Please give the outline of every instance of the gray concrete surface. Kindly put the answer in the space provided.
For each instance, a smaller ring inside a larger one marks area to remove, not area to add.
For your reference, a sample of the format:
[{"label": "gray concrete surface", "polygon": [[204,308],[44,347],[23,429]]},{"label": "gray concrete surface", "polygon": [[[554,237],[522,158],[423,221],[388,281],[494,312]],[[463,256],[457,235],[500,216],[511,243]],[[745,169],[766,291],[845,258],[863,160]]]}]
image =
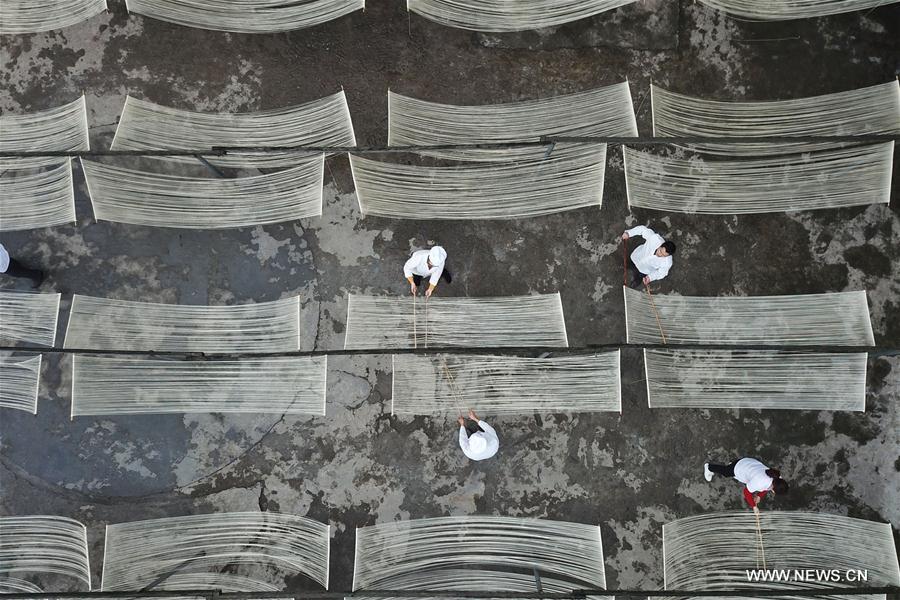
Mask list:
[{"label": "gray concrete surface", "polygon": [[[98,586],[105,523],[210,511],[275,510],[309,516],[333,524],[332,589],[350,588],[354,527],[378,522],[450,514],[492,514],[542,517],[601,524],[609,587],[661,587],[661,524],[681,516],[742,506],[737,482],[702,480],[703,461],[752,454],[780,467],[795,488],[791,496],[768,503],[772,507],[840,513],[900,524],[899,357],[870,360],[867,412],[648,410],[639,352],[623,352],[623,414],[540,415],[493,419],[503,442],[499,456],[484,464],[467,463],[455,443],[455,424],[451,419],[390,417],[390,356],[340,357],[330,360],[327,417],[315,419],[276,415],[172,415],[69,419],[70,358],[58,355],[46,359],[37,416],[6,410],[0,413],[0,514],[64,514],[88,523],[95,580]],[[124,2],[110,0],[111,12],[62,31],[1,39],[0,110],[18,112],[53,107],[86,93],[94,148],[107,148],[126,93],[168,105],[207,111],[245,111],[294,104],[346,89],[360,144],[386,142],[386,90],[458,104],[506,101],[572,92],[629,78],[642,134],[650,134],[648,82],[695,95],[726,99],[790,98],[850,89],[893,79],[900,55],[900,7],[787,23],[741,23],[690,1],[655,0],[545,32],[486,36],[442,27],[406,13],[402,1],[372,0],[365,11],[310,30],[270,35],[237,35],[183,28],[125,13]],[[571,345],[625,342],[617,236],[627,224],[648,223],[680,244],[673,272],[658,290],[692,295],[804,293],[867,289],[878,345],[900,346],[900,219],[895,205],[752,217],[708,217],[627,211],[620,151],[612,148],[602,210],[585,210],[518,222],[424,222],[360,219],[346,156],[327,161],[324,216],[293,223],[218,232],[148,228],[93,222],[80,175],[77,225],[3,235],[2,241],[20,258],[49,272],[43,291],[62,290],[64,315],[72,293],[185,304],[242,303],[302,294],[306,349],[342,348],[347,292],[402,293],[400,265],[411,250],[437,241],[448,249],[455,278],[440,294],[479,296],[561,291]],[[3,278],[2,289],[28,285]],[[309,583],[289,580],[291,590]]]}]

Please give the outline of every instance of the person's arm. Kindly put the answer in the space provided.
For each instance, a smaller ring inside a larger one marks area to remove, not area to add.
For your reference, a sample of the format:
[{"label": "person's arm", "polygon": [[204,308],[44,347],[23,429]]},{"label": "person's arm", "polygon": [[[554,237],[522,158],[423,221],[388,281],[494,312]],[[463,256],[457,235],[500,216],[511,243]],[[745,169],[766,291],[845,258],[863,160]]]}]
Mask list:
[{"label": "person's arm", "polygon": [[648,274],[649,281],[656,281],[665,278],[670,270],[673,262],[670,260],[664,262],[664,266],[654,270],[652,273]]},{"label": "person's arm", "polygon": [[430,276],[429,282],[429,286],[426,292],[426,297],[430,297],[437,285],[439,281],[443,271],[443,266],[439,267],[432,268],[432,272]]},{"label": "person's arm", "polygon": [[415,257],[410,257],[405,263],[403,268],[404,276],[409,283],[411,287],[411,291],[414,296],[417,292],[413,277],[412,267],[415,265]]},{"label": "person's arm", "polygon": [[625,233],[629,238],[635,236],[641,236],[646,240],[648,236],[654,234],[653,230],[643,225],[640,225],[633,228],[626,230]]},{"label": "person's arm", "polygon": [[464,425],[460,425],[459,434],[459,442],[461,447],[464,451],[468,451],[468,436]]}]

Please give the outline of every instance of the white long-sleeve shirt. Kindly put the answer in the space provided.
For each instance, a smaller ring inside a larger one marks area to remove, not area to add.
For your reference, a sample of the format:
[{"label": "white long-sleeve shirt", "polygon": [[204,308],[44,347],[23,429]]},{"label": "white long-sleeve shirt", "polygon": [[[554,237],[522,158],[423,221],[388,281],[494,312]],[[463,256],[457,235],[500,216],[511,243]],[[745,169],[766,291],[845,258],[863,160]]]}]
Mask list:
[{"label": "white long-sleeve shirt", "polygon": [[648,276],[652,282],[666,277],[673,263],[672,256],[660,257],[654,253],[666,240],[647,227],[640,225],[626,231],[629,237],[640,235],[646,241],[636,248],[631,255],[631,260],[640,272]]},{"label": "white long-sleeve shirt", "polygon": [[471,449],[469,439],[470,439],[464,426],[460,426],[459,437],[459,444],[465,455],[472,460],[483,460],[491,457],[495,455],[499,448],[499,440],[495,430],[484,421],[479,420],[478,424],[483,431],[475,433],[472,436],[482,436],[487,442],[486,447],[481,452],[476,452]]},{"label": "white long-sleeve shirt", "polygon": [[442,274],[444,266],[443,264],[429,268],[427,262],[429,254],[429,250],[420,250],[413,253],[404,265],[404,277],[407,278],[417,275],[423,277],[430,277],[429,282],[431,286],[436,286]]},{"label": "white long-sleeve shirt", "polygon": [[734,478],[746,485],[748,491],[752,493],[759,493],[767,490],[773,485],[773,479],[766,474],[768,467],[756,459],[750,458],[742,458],[735,464],[734,471]]},{"label": "white long-sleeve shirt", "polygon": [[4,246],[0,243],[0,273],[5,273],[9,266],[10,261],[10,257]]}]

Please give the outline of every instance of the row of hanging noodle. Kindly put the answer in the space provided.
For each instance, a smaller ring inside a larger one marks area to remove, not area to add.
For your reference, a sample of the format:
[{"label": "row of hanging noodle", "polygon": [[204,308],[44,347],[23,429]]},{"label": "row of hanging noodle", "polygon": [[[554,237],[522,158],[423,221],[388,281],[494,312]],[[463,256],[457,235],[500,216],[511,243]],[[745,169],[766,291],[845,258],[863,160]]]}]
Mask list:
[{"label": "row of hanging noodle", "polygon": [[[238,33],[264,34],[296,30],[316,26],[365,9],[365,0],[317,0],[289,3],[278,0],[243,0],[239,2],[223,2],[215,0],[125,0],[127,12],[188,27]],[[408,11],[445,26],[484,32],[513,32],[548,28],[595,16],[627,5],[641,5],[636,0],[499,0],[406,0]],[[24,34],[42,32],[71,26],[109,11],[107,0],[5,0],[0,6],[0,34]],[[706,6],[743,20],[774,21],[818,17],[877,8],[897,0],[699,0]]]},{"label": "row of hanging noodle", "polygon": [[[683,213],[734,214],[808,210],[885,203],[890,200],[894,142],[853,143],[852,136],[894,136],[900,133],[900,84],[896,81],[860,89],[801,99],[759,102],[723,102],[693,98],[650,86],[654,134],[674,141],[652,152],[626,145],[639,135],[628,81],[576,94],[493,105],[455,106],[388,93],[388,148],[408,149],[412,160],[375,159],[352,153],[356,140],[345,92],[291,107],[246,113],[204,113],[168,108],[128,96],[110,148],[128,155],[82,158],[80,164],[95,220],[138,225],[203,229],[246,227],[322,216],[326,157],[347,151],[361,215],[409,219],[521,219],[578,209],[601,208],[607,159],[606,138],[622,139],[626,194],[630,206]],[[0,117],[3,177],[0,181],[0,232],[63,225],[76,221],[74,159],[67,156],[13,156],[19,152],[85,153],[90,151],[85,97],[43,112]],[[789,141],[791,137],[812,138],[816,141]]]}]

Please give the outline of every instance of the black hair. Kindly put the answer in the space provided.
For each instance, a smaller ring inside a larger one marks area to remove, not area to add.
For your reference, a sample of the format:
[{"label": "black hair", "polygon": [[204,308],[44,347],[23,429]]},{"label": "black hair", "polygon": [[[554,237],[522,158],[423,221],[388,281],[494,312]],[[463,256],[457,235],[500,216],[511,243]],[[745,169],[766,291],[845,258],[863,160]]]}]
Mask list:
[{"label": "black hair", "polygon": [[772,489],[776,495],[783,495],[789,493],[789,486],[787,482],[783,479],[779,477],[775,477],[773,481],[773,485]]},{"label": "black hair", "polygon": [[669,255],[674,255],[676,251],[676,245],[671,241],[666,240],[662,245],[662,247],[666,250]]},{"label": "black hair", "polygon": [[770,468],[765,470],[766,475],[772,478],[780,478],[781,474],[779,470]]}]

